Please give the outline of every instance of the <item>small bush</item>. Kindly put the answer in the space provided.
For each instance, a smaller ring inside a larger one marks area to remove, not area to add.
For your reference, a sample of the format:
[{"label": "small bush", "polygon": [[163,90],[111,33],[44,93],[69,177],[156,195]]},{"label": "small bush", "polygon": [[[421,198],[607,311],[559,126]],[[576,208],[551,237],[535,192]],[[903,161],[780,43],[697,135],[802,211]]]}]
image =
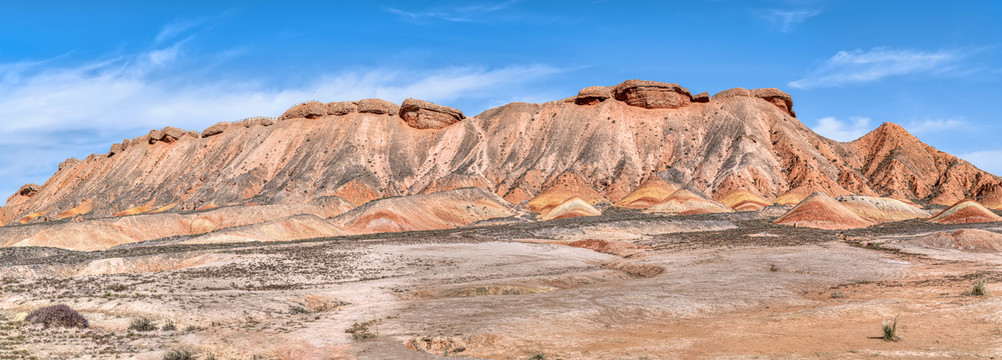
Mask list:
[{"label": "small bush", "polygon": [[155,324],[150,320],[146,318],[135,318],[131,323],[128,329],[131,330],[141,332],[155,331],[157,328]]},{"label": "small bush", "polygon": [[197,358],[193,353],[187,350],[170,350],[164,355],[163,360],[196,360]]},{"label": "small bush", "polygon": [[88,321],[78,312],[63,304],[39,308],[33,311],[26,316],[24,321],[28,323],[41,324],[47,327],[51,326],[72,327],[87,328],[89,325]]},{"label": "small bush", "polygon": [[371,320],[366,322],[360,323],[355,323],[349,328],[344,331],[347,333],[352,334],[353,338],[357,340],[365,340],[378,338],[378,333],[370,332],[370,327],[372,327],[376,324],[377,320]]},{"label": "small bush", "polygon": [[896,316],[892,322],[887,322],[885,321],[882,325],[883,334],[882,338],[886,341],[898,341],[899,339],[896,332],[898,323],[898,317]]},{"label": "small bush", "polygon": [[290,308],[290,313],[293,314],[306,314],[311,313],[311,311],[305,307],[297,304],[298,305],[291,305]]},{"label": "small bush", "polygon": [[545,360],[546,358],[545,354],[544,354],[541,352],[535,352],[533,355],[528,358],[528,360]]},{"label": "small bush", "polygon": [[970,295],[975,296],[988,296],[990,295],[986,287],[986,280],[983,278],[977,281],[970,293]]},{"label": "small bush", "polygon": [[176,330],[176,325],[172,320],[168,320],[162,327],[161,330],[164,331],[172,331]]}]

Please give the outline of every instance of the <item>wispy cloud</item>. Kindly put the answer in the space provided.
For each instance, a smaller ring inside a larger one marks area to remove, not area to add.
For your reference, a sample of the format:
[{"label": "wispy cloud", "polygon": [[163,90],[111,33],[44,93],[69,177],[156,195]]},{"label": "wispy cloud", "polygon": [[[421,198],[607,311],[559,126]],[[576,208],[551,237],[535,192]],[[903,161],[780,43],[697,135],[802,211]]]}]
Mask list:
[{"label": "wispy cloud", "polygon": [[846,121],[839,120],[834,117],[826,117],[818,120],[817,125],[812,129],[817,133],[831,139],[844,142],[854,140],[868,133],[873,129],[870,124],[871,119],[863,117],[853,117]]},{"label": "wispy cloud", "polygon": [[821,10],[803,9],[786,10],[782,9],[756,10],[756,14],[761,18],[766,20],[782,32],[790,32],[796,26],[810,18],[821,13]]},{"label": "wispy cloud", "polygon": [[983,151],[977,151],[960,154],[959,157],[970,162],[981,169],[996,175],[1002,175],[1002,150],[985,150]]},{"label": "wispy cloud", "polygon": [[958,119],[924,119],[926,120],[911,121],[902,126],[912,134],[929,134],[948,131],[953,131],[965,128],[969,125],[966,122]]},{"label": "wispy cloud", "polygon": [[197,27],[206,21],[206,19],[186,19],[182,20],[179,20],[164,26],[155,38],[155,44],[160,44],[167,41],[172,40],[183,35],[188,32],[188,31]]},{"label": "wispy cloud", "polygon": [[383,8],[388,12],[401,16],[407,20],[416,22],[427,20],[443,20],[453,22],[482,22],[486,21],[485,17],[510,7],[521,0],[509,0],[504,2],[494,3],[477,3],[461,7],[447,8],[438,8],[419,11],[414,11],[391,7]]},{"label": "wispy cloud", "polygon": [[[150,129],[171,126],[199,130],[220,121],[231,121],[256,115],[277,116],[294,103],[311,99],[324,101],[347,100],[376,97],[398,102],[409,96],[442,103],[462,102],[487,105],[499,99],[533,95],[539,92],[527,85],[566,70],[545,64],[527,64],[494,68],[470,66],[431,69],[393,68],[373,68],[320,74],[314,81],[289,88],[275,88],[258,79],[214,79],[210,77],[187,75],[181,65],[216,55],[184,52],[186,39],[177,42],[140,53],[124,54],[67,65],[67,61],[25,61],[0,65],[0,138],[7,139],[0,147],[0,193],[11,193],[23,183],[44,181],[65,158],[105,152],[111,144],[124,138],[138,136]],[[172,76],[162,76],[166,68]]]},{"label": "wispy cloud", "polygon": [[957,70],[961,65],[962,60],[969,56],[970,52],[961,50],[948,50],[926,51],[878,47],[866,51],[859,49],[848,51],[840,51],[809,73],[806,77],[789,83],[790,86],[803,89],[836,86],[857,83],[871,82],[894,76],[962,73]]}]

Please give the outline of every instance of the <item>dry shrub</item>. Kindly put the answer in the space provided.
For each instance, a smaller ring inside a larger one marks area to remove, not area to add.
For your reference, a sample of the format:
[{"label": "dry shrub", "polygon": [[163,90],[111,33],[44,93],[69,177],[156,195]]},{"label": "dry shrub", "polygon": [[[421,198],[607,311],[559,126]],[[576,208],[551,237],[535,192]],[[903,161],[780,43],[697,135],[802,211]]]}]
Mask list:
[{"label": "dry shrub", "polygon": [[63,304],[48,306],[37,309],[33,311],[26,316],[24,321],[28,323],[41,324],[46,327],[53,326],[87,328],[89,325],[88,321],[79,313],[68,306]]}]

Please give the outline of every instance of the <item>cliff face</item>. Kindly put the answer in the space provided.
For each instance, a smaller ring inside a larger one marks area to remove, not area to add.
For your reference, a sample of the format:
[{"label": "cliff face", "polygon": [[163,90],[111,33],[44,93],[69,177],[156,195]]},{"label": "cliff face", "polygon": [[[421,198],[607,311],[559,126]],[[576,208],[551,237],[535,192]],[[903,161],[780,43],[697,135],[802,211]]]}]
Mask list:
[{"label": "cliff face", "polygon": [[816,135],[794,117],[792,98],[777,89],[731,89],[712,96],[696,95],[676,84],[631,80],[614,87],[587,87],[578,96],[542,104],[512,103],[468,118],[455,109],[411,99],[401,106],[376,99],[325,104],[311,101],[294,107],[277,119],[253,119],[239,123],[219,123],[200,133],[167,128],[113,145],[110,152],[67,162],[42,186],[26,186],[10,197],[0,212],[0,222],[38,222],[67,217],[92,218],[155,212],[175,212],[231,205],[266,204],[298,204],[341,198],[356,206],[378,198],[426,193],[476,186],[514,203],[530,200],[554,185],[571,187],[552,191],[579,192],[592,203],[617,203],[653,174],[669,181],[690,186],[720,200],[738,189],[779,203],[795,203],[817,190],[836,196],[853,194],[880,195],[950,204],[962,198],[1000,198],[1000,178],[920,142],[897,125],[886,124],[854,142],[840,143]]}]

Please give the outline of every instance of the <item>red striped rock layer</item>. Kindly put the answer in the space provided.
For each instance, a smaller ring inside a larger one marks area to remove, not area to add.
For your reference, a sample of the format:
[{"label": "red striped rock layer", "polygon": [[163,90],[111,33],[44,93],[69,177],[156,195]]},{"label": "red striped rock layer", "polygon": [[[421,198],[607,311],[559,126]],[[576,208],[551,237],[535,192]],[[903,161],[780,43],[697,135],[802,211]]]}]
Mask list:
[{"label": "red striped rock layer", "polygon": [[[816,135],[793,116],[791,99],[781,91],[733,89],[693,102],[689,91],[676,85],[634,81],[605,92],[592,89],[583,102],[573,98],[541,104],[512,103],[463,120],[458,113],[448,122],[425,103],[426,113],[409,111],[403,120],[396,105],[369,99],[351,103],[305,104],[281,117],[280,121],[217,127],[208,138],[190,131],[168,141],[133,141],[113,154],[93,155],[81,161],[67,161],[47,182],[29,195],[14,194],[0,211],[2,223],[28,218],[27,223],[51,220],[73,208],[72,216],[101,217],[153,208],[173,212],[238,204],[303,203],[336,195],[358,205],[377,198],[425,193],[473,185],[516,203],[535,198],[566,173],[580,178],[580,193],[563,194],[549,206],[562,203],[569,194],[614,203],[627,196],[654,173],[674,183],[686,184],[718,200],[738,190],[747,190],[764,198],[795,202],[818,190],[833,195],[884,195],[945,203],[998,191],[1000,179],[964,161],[925,145],[896,125],[886,124],[855,142],[840,143]],[[422,129],[411,126],[423,116],[436,126]]]}]

